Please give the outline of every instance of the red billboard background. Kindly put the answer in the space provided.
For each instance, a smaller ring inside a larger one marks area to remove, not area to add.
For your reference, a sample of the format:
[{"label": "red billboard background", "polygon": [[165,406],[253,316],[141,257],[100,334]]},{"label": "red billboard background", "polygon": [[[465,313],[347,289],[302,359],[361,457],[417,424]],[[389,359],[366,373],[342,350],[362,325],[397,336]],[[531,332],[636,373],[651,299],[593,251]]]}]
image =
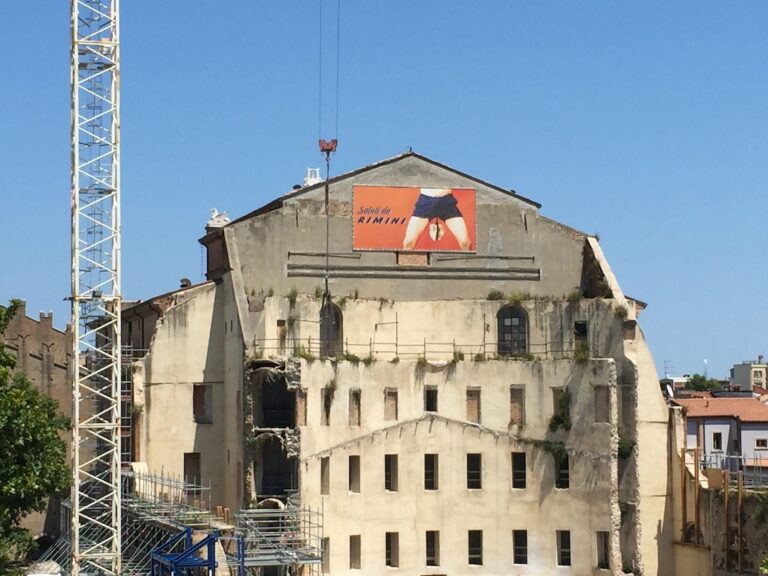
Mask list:
[{"label": "red billboard background", "polygon": [[[467,235],[464,248],[443,220],[436,216],[431,217],[428,224],[418,236],[412,248],[403,247],[409,222],[414,212],[414,208],[423,188],[414,187],[369,186],[356,185],[353,188],[353,250],[444,252],[476,252],[476,207],[475,190],[455,188],[448,190],[456,200],[456,205],[466,226]],[[442,189],[429,188],[428,194]],[[454,226],[461,228],[460,222],[452,222]],[[435,226],[440,228],[436,235]]]}]

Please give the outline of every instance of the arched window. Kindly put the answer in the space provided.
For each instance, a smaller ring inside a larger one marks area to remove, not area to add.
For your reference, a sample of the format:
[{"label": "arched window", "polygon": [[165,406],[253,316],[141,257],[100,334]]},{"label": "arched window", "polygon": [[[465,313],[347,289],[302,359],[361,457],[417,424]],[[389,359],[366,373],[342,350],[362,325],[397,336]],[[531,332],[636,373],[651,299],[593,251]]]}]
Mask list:
[{"label": "arched window", "polygon": [[508,305],[501,308],[497,314],[498,334],[498,355],[522,355],[526,354],[528,350],[527,335],[527,313],[519,306]]},{"label": "arched window", "polygon": [[343,318],[340,308],[332,303],[329,298],[324,297],[320,313],[320,355],[326,357],[341,357],[343,350]]}]

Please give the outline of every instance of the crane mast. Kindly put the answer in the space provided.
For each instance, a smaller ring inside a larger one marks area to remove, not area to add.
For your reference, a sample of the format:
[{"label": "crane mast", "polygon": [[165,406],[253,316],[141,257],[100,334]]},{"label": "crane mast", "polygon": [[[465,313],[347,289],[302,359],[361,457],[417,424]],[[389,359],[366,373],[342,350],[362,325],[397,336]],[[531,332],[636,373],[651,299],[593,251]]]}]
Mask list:
[{"label": "crane mast", "polygon": [[120,431],[121,407],[120,390],[121,370],[120,211],[120,79],[119,0],[71,0],[71,23],[72,171],[71,175],[72,243],[72,325],[74,333],[72,351],[73,417],[72,466],[73,479],[71,531],[72,575],[99,573],[117,576],[121,572]]}]

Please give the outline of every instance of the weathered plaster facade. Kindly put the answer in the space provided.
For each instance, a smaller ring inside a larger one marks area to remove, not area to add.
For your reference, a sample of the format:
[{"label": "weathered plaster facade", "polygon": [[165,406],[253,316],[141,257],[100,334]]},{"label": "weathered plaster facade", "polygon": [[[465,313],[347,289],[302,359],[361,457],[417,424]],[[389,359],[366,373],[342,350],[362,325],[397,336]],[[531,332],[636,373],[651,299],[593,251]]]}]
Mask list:
[{"label": "weathered plaster facade", "polygon": [[[134,402],[141,410],[141,460],[180,476],[185,474],[185,453],[199,454],[201,476],[213,486],[214,502],[234,509],[297,490],[304,505],[323,510],[327,554],[324,570],[334,574],[606,574],[621,574],[623,570],[650,575],[673,574],[672,491],[667,412],[648,347],[636,322],[640,304],[625,297],[595,238],[540,216],[534,202],[410,152],[330,181],[327,219],[323,184],[305,187],[227,225],[210,229],[201,241],[208,250],[208,283],[165,296],[167,303],[157,315],[148,353],[135,367]],[[416,265],[393,252],[357,252],[352,249],[352,186],[357,184],[475,188],[477,208],[477,254],[467,255],[426,254]],[[319,359],[320,318],[325,276],[344,330],[332,359]],[[525,320],[525,351],[514,358],[499,353],[497,321],[507,305]],[[194,386],[211,386],[211,422],[197,422]],[[525,488],[513,488],[513,453],[525,453]],[[514,564],[514,531],[526,531],[526,563]],[[437,488],[425,489],[426,455],[431,457],[430,478],[437,468]],[[426,532],[439,532],[437,560],[433,538],[427,565]],[[571,417],[569,426],[549,427],[556,413]],[[488,299],[492,291],[503,293],[504,299]],[[566,391],[571,401],[557,400]]]}]

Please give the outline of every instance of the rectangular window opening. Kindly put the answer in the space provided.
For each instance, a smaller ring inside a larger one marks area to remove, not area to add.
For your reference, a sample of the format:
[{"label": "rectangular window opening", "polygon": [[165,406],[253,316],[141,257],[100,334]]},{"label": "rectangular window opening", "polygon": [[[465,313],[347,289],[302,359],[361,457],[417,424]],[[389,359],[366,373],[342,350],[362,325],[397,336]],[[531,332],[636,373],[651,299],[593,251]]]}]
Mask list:
[{"label": "rectangular window opening", "polygon": [[467,453],[467,489],[482,489],[482,455],[478,453]]},{"label": "rectangular window opening", "polygon": [[350,390],[349,397],[349,426],[360,426],[361,418],[361,390],[358,388],[354,388]]},{"label": "rectangular window opening", "polygon": [[439,486],[439,459],[438,454],[424,454],[424,486],[425,490],[437,490]]},{"label": "rectangular window opening", "polygon": [[384,392],[385,396],[384,403],[384,421],[396,421],[398,418],[398,393],[397,389],[391,388],[387,388]]},{"label": "rectangular window opening", "polygon": [[184,453],[183,468],[184,466],[184,478],[186,482],[199,485],[202,484],[201,471],[201,454],[198,452],[193,452],[191,453]]},{"label": "rectangular window opening", "polygon": [[722,451],[722,433],[720,432],[714,432],[713,435],[713,450],[718,451]]},{"label": "rectangular window opening", "polygon": [[321,388],[321,426],[329,426],[330,422],[330,417],[331,409],[333,398],[333,389],[327,387]]},{"label": "rectangular window opening", "polygon": [[527,474],[526,467],[526,452],[512,452],[512,487],[515,489],[525,489],[526,487]]},{"label": "rectangular window opening", "polygon": [[320,481],[321,491],[321,495],[328,495],[330,488],[330,457],[322,457],[320,461],[320,473],[321,477]]},{"label": "rectangular window opening", "polygon": [[361,569],[361,535],[350,535],[349,546],[349,565],[350,569]]},{"label": "rectangular window opening", "polygon": [[398,491],[398,456],[395,454],[385,454],[385,490],[388,491],[394,492]]},{"label": "rectangular window opening", "polygon": [[386,532],[385,537],[385,558],[386,566],[391,567],[399,567],[399,533],[395,532]]},{"label": "rectangular window opening", "polygon": [[438,412],[438,392],[437,387],[431,386],[425,387],[424,404],[424,410],[427,412]]},{"label": "rectangular window opening", "polygon": [[513,564],[527,564],[527,530],[513,530]]},{"label": "rectangular window opening", "polygon": [[351,455],[349,458],[349,491],[353,493],[360,493],[360,455]]},{"label": "rectangular window opening", "polygon": [[467,421],[477,423],[481,423],[481,392],[479,388],[471,388],[466,390],[466,405]]},{"label": "rectangular window opening", "polygon": [[599,531],[596,533],[597,537],[597,567],[601,569],[610,569],[609,559],[610,557],[609,550],[609,533],[605,531]]},{"label": "rectangular window opening", "polygon": [[330,574],[330,538],[326,537],[322,539],[322,574]]},{"label": "rectangular window opening", "polygon": [[468,530],[468,564],[473,565],[483,565],[483,534],[481,530]]},{"label": "rectangular window opening", "polygon": [[557,531],[557,560],[559,566],[571,566],[571,554],[570,535],[570,531]]},{"label": "rectangular window opening", "polygon": [[764,449],[768,448],[768,438],[756,438],[755,441],[755,448],[758,449]]},{"label": "rectangular window opening", "polygon": [[556,475],[555,487],[559,489],[568,489],[570,477],[569,468],[569,458],[567,455],[559,458],[560,459],[555,459]]},{"label": "rectangular window opening", "polygon": [[439,546],[440,548],[439,538],[440,534],[439,531],[426,531],[426,566],[440,566],[440,553]]},{"label": "rectangular window opening", "polygon": [[574,340],[577,347],[581,343],[588,343],[588,321],[574,321]]},{"label": "rectangular window opening", "polygon": [[208,384],[193,384],[193,418],[196,423],[213,423],[212,389],[212,385]]},{"label": "rectangular window opening", "polygon": [[524,397],[524,388],[518,386],[510,388],[510,425],[523,425],[525,422]]}]

